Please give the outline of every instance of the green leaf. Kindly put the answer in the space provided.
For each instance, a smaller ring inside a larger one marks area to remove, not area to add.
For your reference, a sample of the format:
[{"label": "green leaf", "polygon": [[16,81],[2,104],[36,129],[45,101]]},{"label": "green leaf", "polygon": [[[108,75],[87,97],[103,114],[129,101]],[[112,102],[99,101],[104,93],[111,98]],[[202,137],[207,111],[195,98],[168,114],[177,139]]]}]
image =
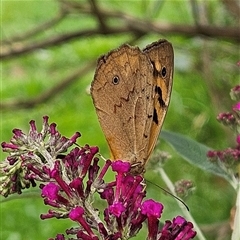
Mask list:
[{"label": "green leaf", "polygon": [[162,131],[161,134],[161,138],[168,142],[185,160],[194,165],[206,171],[222,177],[229,181],[230,181],[230,179],[227,173],[217,165],[210,162],[207,157],[207,152],[211,149],[206,146],[195,141],[183,135],[167,131]]}]

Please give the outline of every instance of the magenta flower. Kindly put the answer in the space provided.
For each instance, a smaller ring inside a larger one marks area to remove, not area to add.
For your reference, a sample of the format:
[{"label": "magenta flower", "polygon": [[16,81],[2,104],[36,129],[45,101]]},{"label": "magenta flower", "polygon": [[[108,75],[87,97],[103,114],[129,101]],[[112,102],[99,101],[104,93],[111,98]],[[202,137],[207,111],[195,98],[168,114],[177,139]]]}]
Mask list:
[{"label": "magenta flower", "polygon": [[43,119],[43,127],[41,132],[37,132],[36,126],[34,121],[30,121],[30,130],[28,134],[24,134],[20,129],[13,129],[13,136],[9,144],[4,142],[2,144],[3,151],[8,152],[9,154],[5,161],[0,162],[0,173],[4,176],[1,180],[0,189],[0,193],[5,196],[14,193],[21,193],[22,189],[36,186],[35,181],[49,181],[50,177],[48,174],[43,171],[43,167],[47,166],[52,169],[59,154],[66,152],[66,150],[76,142],[76,140],[80,135],[80,133],[76,133],[69,139],[62,137],[56,129],[56,124],[48,125],[48,118],[46,115]]},{"label": "magenta flower", "polygon": [[164,206],[160,203],[153,201],[155,200],[150,199],[145,201],[144,201],[141,207],[141,210],[142,214],[148,215],[147,216],[148,218],[152,218],[150,217],[156,218],[160,218],[162,213],[163,207]]},{"label": "magenta flower", "polygon": [[[240,162],[240,107],[240,102],[237,102],[237,104],[236,102],[232,108],[233,112],[234,113],[223,113],[219,114],[217,118],[220,122],[229,127],[233,130],[236,135],[236,143],[237,143],[235,147],[229,148],[223,150],[219,150],[209,151],[207,154],[207,156],[211,162],[212,162],[219,165],[230,177],[230,178],[234,178],[237,176],[239,169],[238,171],[238,166]],[[230,94],[233,100],[237,100],[239,101],[240,97],[240,85],[238,85],[231,89],[231,90]]]},{"label": "magenta flower", "polygon": [[117,172],[120,173],[128,173],[130,171],[131,167],[132,166],[128,163],[130,162],[124,162],[120,160],[118,161],[114,161],[112,164],[112,170]]},{"label": "magenta flower", "polygon": [[240,110],[240,102],[236,103],[233,107],[233,110],[239,112]]},{"label": "magenta flower", "polygon": [[121,202],[116,202],[109,206],[109,214],[112,214],[116,216],[116,217],[120,217],[121,215],[126,209]]},{"label": "magenta flower", "polygon": [[[95,156],[98,152],[98,148],[87,145],[83,147],[75,147],[69,153],[65,153],[76,141],[80,134],[76,133],[69,139],[62,136],[56,129],[56,123],[48,124],[48,117],[43,117],[43,129],[38,133],[34,120],[30,122],[30,129],[29,134],[25,134],[20,130],[16,129],[13,131],[14,135],[9,143],[2,143],[3,150],[10,153],[8,158],[4,161],[0,163],[1,180],[0,193],[6,197],[10,194],[16,193],[21,193],[25,187],[36,186],[36,182],[40,183],[41,194],[45,204],[49,206],[48,212],[41,215],[41,219],[56,218],[69,219],[79,225],[65,231],[66,235],[58,233],[54,240],[77,239],[91,240],[104,239],[109,239],[113,240],[124,239],[128,239],[136,235],[140,230],[147,219],[148,225],[148,239],[171,239],[172,236],[183,237],[182,239],[191,239],[195,232],[192,230],[193,226],[184,219],[179,223],[178,218],[172,222],[168,221],[162,229],[159,226],[159,220],[161,217],[163,209],[163,205],[151,199],[144,200],[146,194],[144,180],[142,176],[131,174],[131,167],[130,163],[119,160],[113,162],[108,159],[102,168],[98,165],[99,159]],[[96,193],[107,207],[100,213],[94,202]],[[114,180],[110,182],[105,182],[104,178],[107,171],[111,170],[110,165],[116,175]]]},{"label": "magenta flower", "polygon": [[236,123],[236,117],[231,113],[221,113],[217,116],[217,120],[223,124],[227,126],[233,127]]},{"label": "magenta flower", "polygon": [[239,101],[240,99],[240,85],[239,85],[235,86],[235,87],[231,89],[230,95],[232,99],[232,100]]},{"label": "magenta flower", "polygon": [[153,201],[155,200],[150,199],[145,201],[144,201],[141,207],[141,213],[147,216],[148,222],[148,232],[149,230],[148,238],[149,240],[153,240],[156,239],[158,230],[159,219],[162,213],[163,207],[164,206],[160,203]]},{"label": "magenta flower", "polygon": [[84,234],[86,238],[88,233],[89,239],[96,240],[94,239],[98,240],[98,238],[93,232],[90,226],[86,221],[84,218],[84,209],[81,207],[77,207],[73,209],[72,209],[69,214],[69,218],[74,221],[78,222],[84,229],[87,233],[87,234],[80,230],[78,233],[79,236],[81,234],[82,237]]},{"label": "magenta flower", "polygon": [[233,100],[237,101],[233,106],[232,108],[233,112],[224,113],[220,113],[217,118],[220,122],[229,127],[233,130],[238,134],[240,133],[240,85],[238,85],[231,89],[230,95]]},{"label": "magenta flower", "polygon": [[56,200],[58,197],[58,193],[60,189],[60,187],[54,183],[51,183],[50,181],[50,183],[44,186],[42,190],[42,196],[45,197],[46,197],[51,200]]},{"label": "magenta flower", "polygon": [[193,181],[185,180],[184,179],[182,180],[177,181],[174,185],[175,189],[175,191],[178,197],[181,197],[181,199],[185,199],[194,189],[194,186],[192,182]]},{"label": "magenta flower", "polygon": [[163,229],[160,231],[157,239],[160,240],[168,240],[172,239],[177,240],[186,240],[194,238],[196,236],[196,232],[193,230],[193,226],[191,222],[187,222],[183,217],[179,216],[175,217],[172,222],[170,221],[166,221],[164,227],[163,225]]}]

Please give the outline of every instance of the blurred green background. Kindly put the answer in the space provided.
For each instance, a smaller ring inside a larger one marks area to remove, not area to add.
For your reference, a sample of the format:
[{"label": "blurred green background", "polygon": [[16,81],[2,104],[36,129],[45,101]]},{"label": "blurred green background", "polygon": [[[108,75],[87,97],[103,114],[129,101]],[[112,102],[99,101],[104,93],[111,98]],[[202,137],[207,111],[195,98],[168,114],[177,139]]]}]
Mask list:
[{"label": "blurred green background", "polygon": [[[191,34],[179,31],[169,30],[171,24],[178,24],[186,28],[203,24],[227,29],[239,27],[239,18],[225,1],[96,1],[1,1],[1,36],[2,56],[6,53],[7,57],[1,57],[1,130],[0,141],[10,141],[12,129],[19,128],[28,131],[28,121],[35,119],[40,130],[43,115],[48,115],[51,122],[56,122],[61,133],[69,138],[75,131],[80,131],[82,135],[78,143],[82,144],[99,145],[102,156],[109,157],[107,145],[100,128],[89,92],[89,87],[94,75],[97,57],[126,42],[142,47],[161,38],[165,38],[173,44],[175,55],[175,65],[174,82],[170,107],[163,128],[168,130],[186,135],[214,149],[221,149],[235,145],[234,135],[228,129],[217,122],[216,117],[219,112],[230,111],[233,103],[229,96],[230,89],[240,82],[237,63],[240,59],[239,52],[239,40],[229,37],[216,36],[213,31],[209,38],[197,30]],[[217,234],[219,226],[226,231],[225,239],[229,239],[228,232],[230,209],[235,205],[235,192],[225,180],[207,173],[187,163],[171,149],[167,143],[161,140],[160,149],[169,152],[173,158],[167,162],[164,168],[173,182],[182,179],[193,180],[197,190],[185,201],[194,217],[207,234],[207,239],[217,239],[211,234]],[[40,214],[47,212],[48,207],[44,206],[37,193],[31,191],[16,198],[12,197],[0,204],[0,239],[4,240],[47,239],[65,231],[71,225],[70,221],[53,219],[42,221],[38,218]],[[162,202],[165,207],[162,221],[182,214],[173,197],[167,196],[160,188],[148,184],[148,196]],[[78,70],[87,66],[91,61],[95,61],[84,74],[80,74],[60,91],[56,89],[50,94],[50,98],[29,106],[25,103],[47,92],[58,85]],[[142,22],[154,22],[160,26],[165,26],[162,31],[133,30],[129,17],[140,19],[136,25],[140,30]],[[44,22],[51,22],[57,15],[61,20],[31,36],[31,32]],[[165,188],[160,176],[147,169],[146,178]],[[96,5],[110,15],[98,19],[91,9]],[[99,19],[103,20],[111,29],[99,30]],[[146,228],[134,239],[145,239]],[[31,49],[24,54],[13,54],[27,48]],[[112,29],[120,29],[122,25],[126,29],[115,33]],[[75,37],[67,38],[72,32],[77,33]],[[1,159],[5,158],[6,154],[1,153]],[[59,37],[59,42],[53,42]]]}]

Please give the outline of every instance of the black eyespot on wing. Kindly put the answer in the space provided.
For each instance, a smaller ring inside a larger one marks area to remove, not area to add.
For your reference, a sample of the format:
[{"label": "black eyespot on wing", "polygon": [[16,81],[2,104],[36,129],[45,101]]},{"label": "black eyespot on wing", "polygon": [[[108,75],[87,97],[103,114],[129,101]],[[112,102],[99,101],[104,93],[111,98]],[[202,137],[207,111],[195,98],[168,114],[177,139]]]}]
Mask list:
[{"label": "black eyespot on wing", "polygon": [[112,83],[115,85],[119,84],[120,80],[119,76],[115,75],[112,80]]},{"label": "black eyespot on wing", "polygon": [[167,70],[166,67],[163,67],[161,71],[161,74],[163,78],[165,78],[167,74]]},{"label": "black eyespot on wing", "polygon": [[158,117],[156,109],[154,107],[153,120],[158,126]]}]

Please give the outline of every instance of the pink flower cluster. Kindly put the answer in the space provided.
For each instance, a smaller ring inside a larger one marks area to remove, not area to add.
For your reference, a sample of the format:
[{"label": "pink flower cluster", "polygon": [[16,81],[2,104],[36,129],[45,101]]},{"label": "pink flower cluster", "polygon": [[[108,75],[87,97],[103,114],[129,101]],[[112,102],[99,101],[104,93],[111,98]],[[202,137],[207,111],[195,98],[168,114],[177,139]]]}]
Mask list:
[{"label": "pink flower cluster", "polygon": [[[87,145],[83,147],[75,147],[68,154],[64,154],[76,141],[80,134],[76,133],[69,139],[62,136],[56,129],[56,124],[48,124],[48,117],[43,117],[43,128],[41,132],[37,131],[34,120],[30,122],[30,131],[27,135],[18,129],[13,131],[14,135],[9,143],[2,143],[3,151],[8,152],[9,156],[0,165],[1,180],[0,189],[0,194],[6,197],[10,194],[17,193],[22,193],[23,188],[34,186],[39,182],[45,204],[50,207],[48,212],[41,215],[41,219],[55,218],[60,219],[64,219],[68,218],[77,223],[78,227],[67,229],[64,234],[58,234],[54,239],[58,240],[73,239],[95,240],[102,239],[128,239],[138,234],[144,222],[147,222],[148,228],[148,234],[147,239],[152,240],[170,240],[168,239],[185,240],[192,239],[196,235],[192,223],[187,221],[182,217],[178,216],[171,221],[167,220],[163,227],[159,227],[159,220],[162,214],[163,208],[162,204],[151,199],[144,200],[146,194],[143,176],[130,174],[131,164],[120,160],[114,161],[107,160],[102,168],[98,165],[99,159],[96,155],[98,152],[98,147],[91,147]],[[96,194],[99,195],[100,199],[104,202],[106,207],[103,211],[99,210],[94,201]],[[104,178],[107,172],[111,170],[110,166],[116,175],[112,182],[105,182]]]},{"label": "pink flower cluster", "polygon": [[219,150],[209,151],[207,154],[207,156],[210,160],[211,161],[216,163],[225,170],[229,173],[229,169],[234,175],[238,172],[237,167],[240,163],[240,85],[238,85],[231,89],[230,95],[232,99],[237,101],[238,102],[234,104],[232,108],[232,112],[222,113],[219,114],[217,118],[219,122],[229,127],[233,130],[236,135],[236,146],[231,148],[228,148],[223,150]]},{"label": "pink flower cluster", "polygon": [[223,164],[226,169],[230,169],[234,172],[236,167],[239,165],[240,161],[240,142],[239,144],[240,135],[238,135],[236,139],[237,144],[236,145],[236,146],[232,148],[228,148],[223,150],[216,150],[212,151],[212,150],[207,153],[207,156],[210,160],[212,162],[218,163],[219,160],[221,162],[220,166]]}]

